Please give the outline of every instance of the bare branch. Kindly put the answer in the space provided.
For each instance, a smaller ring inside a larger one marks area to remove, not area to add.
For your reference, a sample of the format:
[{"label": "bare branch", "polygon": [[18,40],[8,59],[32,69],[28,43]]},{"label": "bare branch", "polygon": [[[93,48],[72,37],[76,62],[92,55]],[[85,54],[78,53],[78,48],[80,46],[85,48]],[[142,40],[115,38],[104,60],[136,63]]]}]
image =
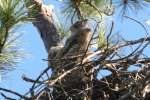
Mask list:
[{"label": "bare branch", "polygon": [[[49,8],[42,3],[42,0],[30,0],[30,5],[34,5],[35,7],[34,6],[32,10],[35,11],[33,10],[37,10],[35,15],[34,16],[36,20],[37,21],[33,21],[34,26],[37,28],[44,43],[45,47],[48,53],[49,49],[53,46],[56,46],[61,44],[60,41],[60,37],[57,31],[57,29],[54,23],[53,18],[54,20],[53,16],[53,12],[54,13],[52,9],[50,8]],[[31,13],[29,9],[29,14],[32,13],[32,12]],[[52,10],[49,10],[50,9]]]},{"label": "bare branch", "polygon": [[6,92],[11,93],[17,96],[26,100],[32,100],[30,98],[20,94],[14,91],[8,89],[2,88],[0,88],[0,90]]}]

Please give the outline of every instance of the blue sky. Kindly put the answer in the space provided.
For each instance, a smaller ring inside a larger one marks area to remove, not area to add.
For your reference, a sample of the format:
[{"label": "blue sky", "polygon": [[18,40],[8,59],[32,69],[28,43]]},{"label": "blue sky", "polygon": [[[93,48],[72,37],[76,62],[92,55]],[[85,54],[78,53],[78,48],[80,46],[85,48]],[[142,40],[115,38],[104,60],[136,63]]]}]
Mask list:
[{"label": "blue sky", "polygon": [[[0,87],[8,88],[16,91],[20,93],[24,93],[27,92],[27,91],[31,85],[32,84],[22,81],[21,76],[24,74],[28,77],[35,79],[40,73],[42,70],[43,69],[47,67],[47,62],[42,60],[47,58],[47,54],[39,34],[36,29],[31,23],[28,23],[19,28],[18,32],[23,32],[23,36],[20,39],[22,44],[22,48],[26,51],[28,55],[25,59],[21,60],[21,63],[19,63],[17,69],[7,74],[6,78],[0,82]],[[137,39],[144,36],[143,35],[144,31],[140,25],[128,19],[122,20],[119,16],[118,18],[118,14],[116,15],[115,15],[113,20],[115,21],[115,28],[114,33],[120,32],[123,33],[124,38],[127,39]],[[144,23],[146,20],[150,18],[150,11],[142,10],[137,13],[139,14],[130,14],[135,18]],[[48,5],[49,1],[51,1],[56,7],[58,11],[59,9],[58,3],[51,0],[44,0]],[[150,45],[144,52],[150,56],[150,51],[147,49],[149,48],[150,50]],[[150,26],[149,26],[145,24],[148,31],[149,33],[150,31]],[[106,72],[102,72],[105,73],[106,75]],[[2,100],[1,97],[0,99]],[[109,22],[108,23],[109,25]]]}]

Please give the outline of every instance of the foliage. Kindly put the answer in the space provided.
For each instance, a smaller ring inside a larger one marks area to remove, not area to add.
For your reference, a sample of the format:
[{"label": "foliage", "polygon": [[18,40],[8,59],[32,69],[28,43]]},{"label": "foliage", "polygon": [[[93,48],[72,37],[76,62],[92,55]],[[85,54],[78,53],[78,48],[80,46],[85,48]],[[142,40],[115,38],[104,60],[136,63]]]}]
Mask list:
[{"label": "foliage", "polygon": [[[64,7],[63,5],[64,9],[63,12],[66,16],[71,17],[72,17],[72,20],[75,16],[75,18],[79,18],[80,19],[82,17],[86,18],[87,17],[101,17],[105,14],[108,15],[110,14],[110,16],[112,12],[113,14],[113,6],[112,6],[110,1],[108,0],[65,0],[63,1],[64,3]],[[88,9],[88,10],[86,9],[87,7]]]},{"label": "foliage", "polygon": [[[61,39],[65,39],[64,38],[69,36],[70,35],[70,31],[66,28],[65,22],[64,24],[60,19],[58,15],[53,14],[56,26],[59,34],[61,38]],[[55,12],[56,12],[56,11],[55,10]]]},{"label": "foliage", "polygon": [[99,36],[98,40],[97,44],[98,42],[98,47],[100,48],[104,48],[102,47],[106,46],[106,40],[105,35],[106,31],[105,33],[105,28],[102,24],[101,27],[100,26],[98,33],[99,31]]},{"label": "foliage", "polygon": [[14,65],[15,67],[18,61],[17,59],[20,57],[21,57],[21,50],[19,53],[19,46],[17,42],[16,41],[18,38],[18,36],[15,36],[15,31],[18,27],[19,26],[26,21],[28,21],[32,19],[27,16],[27,11],[25,5],[24,5],[22,0],[0,0],[0,71],[4,73],[7,71],[14,69]]},{"label": "foliage", "polygon": [[3,48],[1,53],[0,54],[0,69],[1,75],[6,75],[4,74],[15,69],[17,65],[18,62],[19,64],[21,57],[22,57],[24,53],[19,49],[20,45],[19,47],[19,41],[18,43],[16,39],[20,38],[19,37],[19,35],[15,36],[12,35],[17,35],[13,33],[9,34],[11,35],[11,38],[9,37]]},{"label": "foliage", "polygon": [[150,2],[150,0],[145,0],[146,2]]}]

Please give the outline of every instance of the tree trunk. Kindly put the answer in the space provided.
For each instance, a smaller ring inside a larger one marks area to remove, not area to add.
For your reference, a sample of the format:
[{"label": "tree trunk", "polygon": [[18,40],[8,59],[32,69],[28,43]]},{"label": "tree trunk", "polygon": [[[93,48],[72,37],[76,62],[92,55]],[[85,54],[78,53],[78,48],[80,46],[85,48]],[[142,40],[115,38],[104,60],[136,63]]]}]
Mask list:
[{"label": "tree trunk", "polygon": [[[60,37],[58,33],[55,25],[53,21],[53,12],[49,12],[53,10],[49,10],[51,9],[49,8],[44,5],[43,6],[42,0],[30,0],[28,4],[25,5],[28,6],[34,5],[35,6],[31,9],[33,10],[27,10],[29,11],[29,15],[32,15],[34,16],[32,17],[35,17],[35,21],[33,21],[33,25],[37,28],[42,39],[45,46],[47,53],[52,46],[56,46],[60,44]],[[35,11],[34,15],[33,14],[34,10]]]}]

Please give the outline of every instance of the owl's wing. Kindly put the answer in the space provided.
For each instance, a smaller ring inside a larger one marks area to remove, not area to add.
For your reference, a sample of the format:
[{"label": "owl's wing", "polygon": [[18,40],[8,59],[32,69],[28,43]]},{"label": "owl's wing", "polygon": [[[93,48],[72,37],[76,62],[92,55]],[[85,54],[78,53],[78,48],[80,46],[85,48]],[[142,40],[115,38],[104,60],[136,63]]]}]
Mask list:
[{"label": "owl's wing", "polygon": [[71,37],[67,39],[64,49],[63,55],[67,53],[69,50],[70,49],[76,44],[77,44],[77,42],[78,40],[76,35],[72,36]]},{"label": "owl's wing", "polygon": [[58,53],[62,50],[63,46],[53,46],[55,47],[51,47],[49,51],[49,56],[48,54],[49,59],[54,59]]},{"label": "owl's wing", "polygon": [[65,57],[66,56],[76,55],[80,49],[80,45],[76,44],[75,44],[65,53]]}]

